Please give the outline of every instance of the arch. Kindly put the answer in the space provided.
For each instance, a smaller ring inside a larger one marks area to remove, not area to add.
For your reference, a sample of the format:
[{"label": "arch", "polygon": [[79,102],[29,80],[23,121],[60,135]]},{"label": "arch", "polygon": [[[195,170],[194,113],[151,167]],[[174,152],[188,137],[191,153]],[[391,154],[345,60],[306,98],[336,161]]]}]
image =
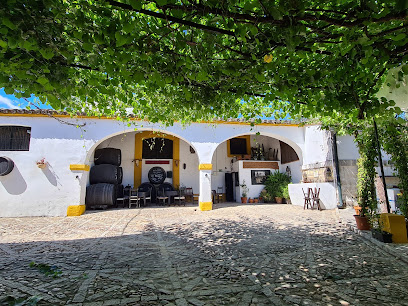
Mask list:
[{"label": "arch", "polygon": [[[173,132],[164,131],[159,129],[143,128],[138,128],[137,130],[133,129],[129,129],[117,132],[112,133],[102,138],[97,141],[89,148],[85,157],[84,164],[93,165],[93,155],[97,147],[107,140],[108,140],[114,137],[130,133],[135,133],[135,137],[137,137],[141,139],[153,137],[161,137],[173,140],[173,146],[180,146],[180,139],[190,146],[197,152],[196,147],[189,141]],[[89,171],[87,171],[82,174],[80,185],[81,185],[80,192],[80,203],[85,204],[86,187],[87,187],[89,180]],[[173,169],[177,169],[179,171],[173,170],[174,174],[173,180],[179,180],[180,160],[179,156],[175,155],[173,157]],[[142,151],[141,146],[139,146],[136,153],[136,148],[135,149],[135,156],[133,160],[142,159]],[[140,169],[140,170],[135,169],[134,176],[140,177],[141,175],[141,167],[134,167]],[[200,159],[199,158],[198,153],[196,158]],[[135,140],[135,147],[136,147],[136,138]],[[136,173],[136,171],[140,171],[140,173]],[[135,180],[135,186],[137,183]]]}]

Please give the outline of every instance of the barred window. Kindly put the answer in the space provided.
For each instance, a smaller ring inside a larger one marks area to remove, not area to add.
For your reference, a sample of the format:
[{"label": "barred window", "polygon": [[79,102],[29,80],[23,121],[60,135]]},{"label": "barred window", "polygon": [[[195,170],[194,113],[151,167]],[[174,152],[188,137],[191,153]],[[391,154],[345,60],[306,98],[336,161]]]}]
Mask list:
[{"label": "barred window", "polygon": [[31,134],[31,127],[13,126],[0,126],[0,151],[29,151],[30,138]]}]

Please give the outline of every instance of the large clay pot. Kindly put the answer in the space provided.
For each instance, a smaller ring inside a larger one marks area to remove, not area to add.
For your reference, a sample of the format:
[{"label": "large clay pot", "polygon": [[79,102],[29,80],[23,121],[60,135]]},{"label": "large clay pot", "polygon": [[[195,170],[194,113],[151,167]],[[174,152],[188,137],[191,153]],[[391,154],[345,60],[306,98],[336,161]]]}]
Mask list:
[{"label": "large clay pot", "polygon": [[356,222],[357,228],[360,230],[370,230],[371,227],[368,221],[368,218],[364,216],[354,215]]},{"label": "large clay pot", "polygon": [[247,197],[241,197],[241,203],[247,203]]},{"label": "large clay pot", "polygon": [[253,199],[249,199],[248,203],[249,202],[250,203],[254,203],[254,200]]},{"label": "large clay pot", "polygon": [[282,204],[283,202],[283,198],[279,197],[275,197],[275,200],[277,204]]}]

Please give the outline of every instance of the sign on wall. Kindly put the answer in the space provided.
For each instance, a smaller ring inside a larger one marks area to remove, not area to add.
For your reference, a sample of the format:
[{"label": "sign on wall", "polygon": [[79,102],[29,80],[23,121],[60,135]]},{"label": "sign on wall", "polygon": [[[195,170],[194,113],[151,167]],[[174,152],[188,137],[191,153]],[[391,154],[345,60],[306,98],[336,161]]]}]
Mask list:
[{"label": "sign on wall", "polygon": [[264,185],[265,181],[270,174],[270,170],[251,170],[251,181],[252,185]]}]

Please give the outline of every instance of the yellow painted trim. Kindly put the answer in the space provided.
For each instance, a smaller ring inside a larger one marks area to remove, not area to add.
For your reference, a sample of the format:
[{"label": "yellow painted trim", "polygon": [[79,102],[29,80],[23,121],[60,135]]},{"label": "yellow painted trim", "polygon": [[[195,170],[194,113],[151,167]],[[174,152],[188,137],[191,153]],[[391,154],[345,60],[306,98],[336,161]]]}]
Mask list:
[{"label": "yellow painted trim", "polygon": [[85,211],[86,210],[86,206],[84,205],[70,205],[72,206],[68,206],[67,211],[67,216],[78,216],[82,215]]},{"label": "yellow painted trim", "polygon": [[207,211],[212,210],[212,202],[200,202],[199,205],[200,210],[203,211]]},{"label": "yellow painted trim", "polygon": [[[251,153],[251,148],[250,139],[250,135],[246,135],[242,136],[234,137],[235,138],[242,138],[246,139],[246,155],[252,154]],[[233,154],[231,154],[230,149],[230,139],[228,139],[227,142],[227,155],[228,157],[241,156],[241,154],[237,155]]]},{"label": "yellow painted trim", "polygon": [[90,170],[90,166],[89,165],[81,164],[70,164],[70,170],[75,171],[88,171]]},{"label": "yellow painted trim", "polygon": [[[96,116],[76,116],[64,115],[52,114],[48,115],[44,114],[26,114],[0,113],[0,116],[13,117],[48,117],[69,118],[92,119],[116,120],[114,118],[103,116],[100,117]],[[245,125],[250,125],[252,124],[247,122],[243,122],[225,121],[218,120],[216,121],[205,121],[193,122],[196,123],[214,124]],[[301,124],[293,124],[273,123],[260,123],[254,125],[259,126],[292,126],[299,127]],[[134,121],[143,121],[139,118],[129,118],[129,120]]]},{"label": "yellow painted trim", "polygon": [[146,139],[156,137],[168,139],[173,141],[173,186],[178,187],[180,184],[180,139],[177,137],[160,132],[148,131],[143,131],[135,134],[135,150],[134,159],[139,161],[139,166],[134,165],[134,186],[137,187],[141,184],[142,168],[143,167],[142,162],[142,156],[143,140]]},{"label": "yellow painted trim", "polygon": [[177,189],[180,185],[180,139],[175,137],[172,138],[174,138],[173,141],[173,187],[174,185]]},{"label": "yellow painted trim", "polygon": [[212,164],[200,164],[198,168],[200,170],[212,170]]},{"label": "yellow painted trim", "polygon": [[[143,133],[136,133],[135,135],[135,139],[134,160],[134,188],[136,188],[141,185],[142,169],[142,150],[143,146],[142,145],[143,137]],[[136,160],[140,161],[139,162],[139,166],[137,166]]]}]

